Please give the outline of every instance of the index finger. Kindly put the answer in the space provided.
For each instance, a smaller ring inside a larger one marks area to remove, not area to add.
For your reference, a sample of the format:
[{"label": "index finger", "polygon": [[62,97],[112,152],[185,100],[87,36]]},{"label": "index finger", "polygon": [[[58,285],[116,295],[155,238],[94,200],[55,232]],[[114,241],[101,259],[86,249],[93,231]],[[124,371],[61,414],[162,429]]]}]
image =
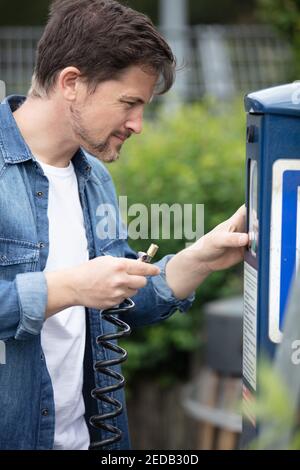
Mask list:
[{"label": "index finger", "polygon": [[239,248],[247,245],[249,241],[248,235],[244,233],[237,233],[223,232],[217,239],[216,237],[215,243],[216,247],[221,249],[226,248]]},{"label": "index finger", "polygon": [[127,269],[126,269],[128,274],[144,276],[155,276],[159,274],[160,273],[160,269],[155,265],[153,265],[136,260],[126,259],[126,265]]}]

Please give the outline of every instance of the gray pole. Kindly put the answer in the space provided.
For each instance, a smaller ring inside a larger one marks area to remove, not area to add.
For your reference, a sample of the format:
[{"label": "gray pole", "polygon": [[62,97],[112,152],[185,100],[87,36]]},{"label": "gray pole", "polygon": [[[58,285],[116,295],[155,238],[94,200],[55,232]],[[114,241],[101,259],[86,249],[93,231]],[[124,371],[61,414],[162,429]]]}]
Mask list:
[{"label": "gray pole", "polygon": [[187,26],[188,20],[188,11],[187,0],[161,0],[160,4],[161,24],[167,28],[179,28]]},{"label": "gray pole", "polygon": [[0,80],[0,102],[5,98],[6,94],[6,86],[4,81]]},{"label": "gray pole", "polygon": [[[160,26],[163,33],[171,47],[177,59],[178,67],[180,68],[186,65],[188,48],[187,42],[188,32],[188,0],[160,0]],[[173,95],[175,95],[177,101],[184,101],[187,96],[188,88],[188,72],[186,68],[178,71],[176,81],[173,90]]]}]

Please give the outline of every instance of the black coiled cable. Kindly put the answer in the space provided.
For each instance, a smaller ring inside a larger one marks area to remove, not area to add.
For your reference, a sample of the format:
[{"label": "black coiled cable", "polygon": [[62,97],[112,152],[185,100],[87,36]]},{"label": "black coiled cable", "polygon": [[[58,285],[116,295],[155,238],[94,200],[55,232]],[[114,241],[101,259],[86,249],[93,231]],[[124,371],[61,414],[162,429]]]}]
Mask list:
[{"label": "black coiled cable", "polygon": [[109,367],[123,363],[127,358],[127,351],[111,341],[113,341],[128,336],[131,332],[129,325],[114,316],[132,309],[135,305],[131,299],[126,299],[120,305],[101,311],[102,319],[117,327],[119,330],[113,333],[100,335],[96,339],[97,344],[108,350],[115,352],[119,356],[112,359],[97,361],[94,365],[94,370],[116,380],[112,385],[93,389],[90,395],[95,399],[110,405],[112,411],[99,415],[95,415],[91,417],[89,421],[91,425],[97,429],[110,432],[113,436],[94,443],[90,444],[90,450],[96,450],[112,444],[119,441],[122,437],[122,431],[118,428],[104,421],[120,416],[123,410],[123,405],[119,400],[115,399],[107,394],[118,390],[124,387],[125,381],[124,376]]}]

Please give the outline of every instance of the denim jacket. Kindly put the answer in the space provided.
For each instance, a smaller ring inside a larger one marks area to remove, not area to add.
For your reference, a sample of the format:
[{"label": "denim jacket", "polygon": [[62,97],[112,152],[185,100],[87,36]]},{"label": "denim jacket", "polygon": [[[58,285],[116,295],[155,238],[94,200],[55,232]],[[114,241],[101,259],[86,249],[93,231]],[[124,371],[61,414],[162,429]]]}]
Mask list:
[{"label": "denim jacket", "polygon": [[[6,364],[0,364],[0,449],[33,449],[40,450],[53,448],[55,420],[53,389],[41,345],[40,334],[44,322],[47,302],[47,288],[44,273],[49,247],[47,210],[48,204],[48,181],[41,168],[23,139],[12,114],[26,98],[18,96],[10,96],[0,106],[0,299],[0,340],[6,344]],[[129,248],[119,218],[116,218],[117,234],[113,240],[102,240],[97,234],[98,215],[97,210],[100,204],[111,204],[117,209],[117,201],[114,186],[107,170],[97,159],[79,150],[72,159],[77,176],[80,199],[83,210],[90,259],[105,255],[120,257],[136,258],[135,252]],[[132,327],[155,323],[167,318],[176,310],[185,311],[190,307],[193,296],[183,301],[176,299],[165,281],[165,267],[170,257],[166,257],[157,263],[161,270],[161,274],[148,280],[147,286],[134,297],[135,307],[124,319]],[[107,412],[107,404],[100,403],[91,398],[90,389],[111,384],[111,379],[93,371],[93,362],[111,357],[109,352],[96,344],[96,336],[112,331],[112,326],[102,320],[100,312],[95,309],[86,309],[87,327],[86,351],[84,365],[84,394],[87,420],[93,414]],[[124,411],[121,415],[108,421],[123,431],[122,440],[107,449],[126,449],[130,448],[123,389],[111,395],[123,403]],[[112,434],[92,429],[88,423],[92,441],[108,438]]]}]

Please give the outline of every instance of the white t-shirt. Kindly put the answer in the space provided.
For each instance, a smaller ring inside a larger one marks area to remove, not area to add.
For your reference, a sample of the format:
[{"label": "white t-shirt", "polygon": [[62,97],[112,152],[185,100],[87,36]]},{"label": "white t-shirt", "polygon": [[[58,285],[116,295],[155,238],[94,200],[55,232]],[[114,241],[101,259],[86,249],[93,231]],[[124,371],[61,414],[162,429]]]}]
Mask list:
[{"label": "white t-shirt", "polygon": [[[54,449],[71,450],[81,450],[88,449],[90,441],[87,427],[84,417],[85,409],[82,391],[83,383],[83,365],[85,345],[85,333],[86,329],[85,308],[81,306],[75,306],[64,310],[47,319],[44,324],[41,335],[42,345],[53,386],[55,407],[55,428]],[[66,168],[53,167],[39,162],[49,181],[49,199],[48,208],[49,230],[49,254],[46,265],[45,271],[53,271],[73,267],[89,260],[88,248],[82,209],[80,202],[76,175],[72,163]]]}]

